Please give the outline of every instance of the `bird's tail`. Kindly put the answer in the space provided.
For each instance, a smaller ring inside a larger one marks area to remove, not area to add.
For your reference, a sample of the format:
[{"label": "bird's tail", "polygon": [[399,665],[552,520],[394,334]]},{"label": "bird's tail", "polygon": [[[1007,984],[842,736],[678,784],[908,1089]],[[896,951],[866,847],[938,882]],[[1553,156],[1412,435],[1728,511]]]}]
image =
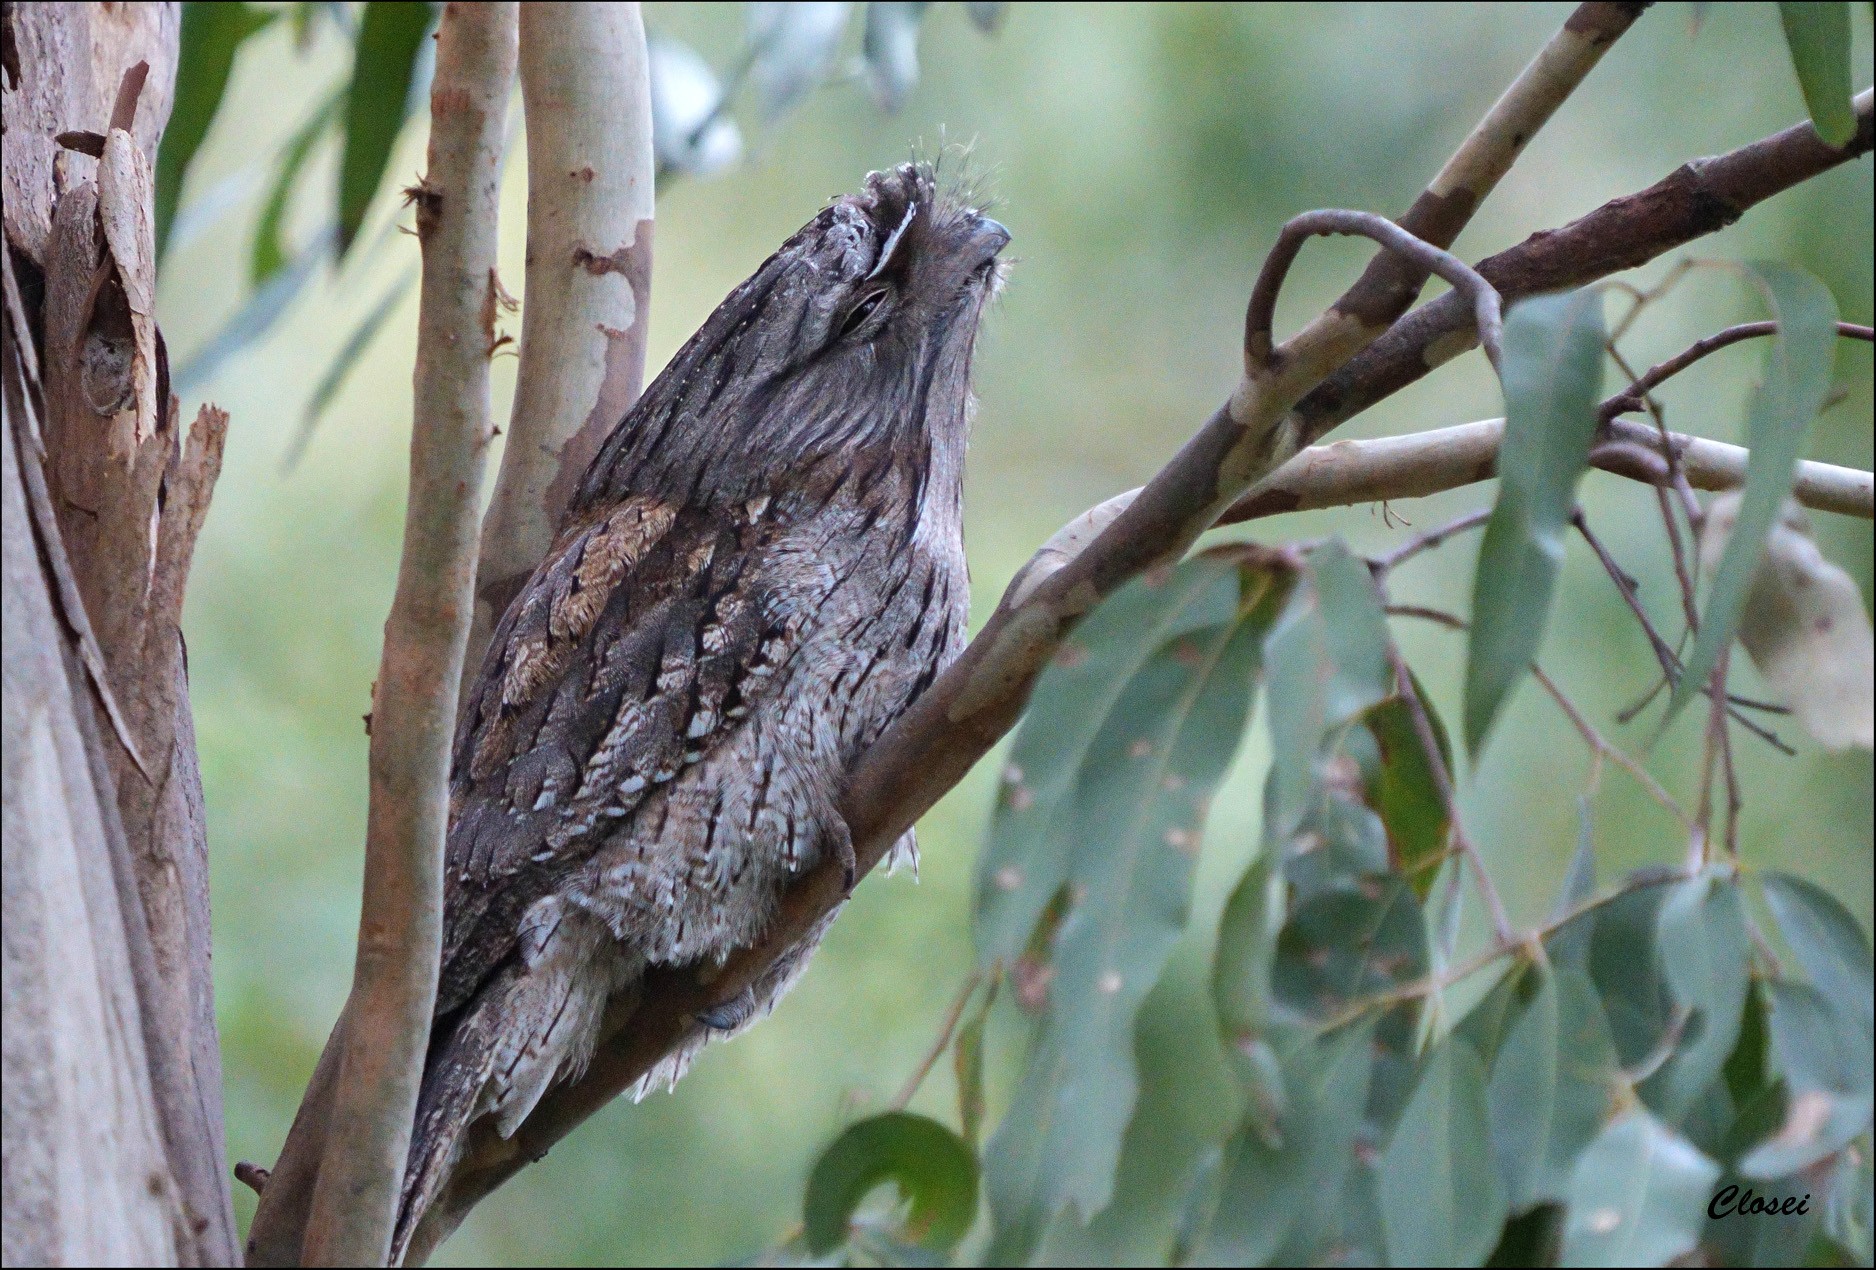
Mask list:
[{"label": "bird's tail", "polygon": [[494,1055],[489,996],[485,994],[440,1045],[433,1047],[422,1082],[388,1264],[402,1265],[417,1225],[452,1171],[464,1132],[479,1114]]},{"label": "bird's tail", "polygon": [[553,1083],[580,1073],[590,1058],[607,1003],[636,979],[640,961],[613,941],[603,923],[582,913],[564,913],[545,900],[533,913],[517,958],[502,968],[471,1000],[452,1027],[432,1047],[422,1082],[391,1251],[391,1265],[401,1264],[420,1222],[454,1171],[467,1128],[478,1119],[491,1115],[500,1138],[510,1137]]}]

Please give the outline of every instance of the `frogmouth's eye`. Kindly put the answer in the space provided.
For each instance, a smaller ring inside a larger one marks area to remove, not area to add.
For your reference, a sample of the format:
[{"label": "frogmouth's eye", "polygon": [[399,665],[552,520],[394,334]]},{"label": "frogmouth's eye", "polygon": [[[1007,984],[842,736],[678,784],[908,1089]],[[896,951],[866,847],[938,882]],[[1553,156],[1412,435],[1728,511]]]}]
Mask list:
[{"label": "frogmouth's eye", "polygon": [[887,292],[882,288],[875,288],[858,299],[843,319],[839,334],[843,338],[852,334],[863,326],[881,307],[886,302]]}]

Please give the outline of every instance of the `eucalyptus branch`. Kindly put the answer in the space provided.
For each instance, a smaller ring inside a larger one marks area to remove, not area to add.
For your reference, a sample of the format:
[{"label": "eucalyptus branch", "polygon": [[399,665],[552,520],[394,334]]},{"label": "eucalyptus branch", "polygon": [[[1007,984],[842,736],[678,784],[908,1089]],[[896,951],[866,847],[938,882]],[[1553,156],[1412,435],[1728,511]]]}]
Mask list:
[{"label": "eucalyptus branch", "polygon": [[496,620],[547,551],[572,491],[610,429],[631,409],[642,387],[648,325],[654,204],[649,82],[645,36],[638,4],[543,2],[521,7],[518,57],[528,149],[528,250],[519,362],[507,441],[481,533],[475,616],[464,673],[473,674]]},{"label": "eucalyptus branch", "polygon": [[515,65],[516,5],[447,5],[439,25],[427,174],[412,193],[423,260],[409,497],[403,551],[374,703],[364,889],[356,968],[329,1131],[305,1230],[303,1264],[381,1265],[387,1255],[423,1066],[440,957],[443,847],[448,815],[446,786],[461,664],[471,613],[478,493],[489,439],[488,336],[495,293],[497,182],[505,110]]},{"label": "eucalyptus branch", "polygon": [[[1809,120],[1724,155],[1688,162],[1648,188],[1611,201],[1559,229],[1538,234],[1479,263],[1477,269],[1508,304],[1522,296],[1576,287],[1645,263],[1698,238],[1727,227],[1759,202],[1867,153],[1876,141],[1876,91],[1866,89],[1853,99],[1858,131],[1848,144],[1835,148],[1821,141]],[[1316,387],[1297,406],[1287,424],[1306,445],[1470,348],[1473,316],[1463,297],[1447,294],[1421,307]]]},{"label": "eucalyptus branch", "polygon": [[[1433,248],[1450,248],[1477,210],[1552,115],[1648,6],[1640,3],[1610,3],[1594,0],[1580,5],[1496,101],[1398,222],[1399,228]],[[1374,257],[1355,284],[1336,301],[1334,309],[1371,325],[1387,325],[1406,313],[1432,271],[1407,256],[1384,250]]]}]

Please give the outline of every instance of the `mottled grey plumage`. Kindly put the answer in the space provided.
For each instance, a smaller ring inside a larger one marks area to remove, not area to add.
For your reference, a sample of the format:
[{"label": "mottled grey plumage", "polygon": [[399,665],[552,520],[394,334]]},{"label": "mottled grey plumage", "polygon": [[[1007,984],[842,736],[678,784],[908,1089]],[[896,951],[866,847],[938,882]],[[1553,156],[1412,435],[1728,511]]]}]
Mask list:
[{"label": "mottled grey plumage", "polygon": [[[647,964],[719,961],[762,936],[789,877],[830,853],[853,859],[837,803],[854,762],[961,647],[968,595],[960,523],[970,359],[981,309],[996,284],[1004,230],[936,189],[930,169],[910,165],[869,177],[864,194],[834,201],[728,296],[609,438],[583,480],[548,556],[505,613],[462,710],[452,777],[444,946],[436,1026],[411,1152],[396,1252],[444,1176],[465,1125],[490,1114],[508,1135],[551,1085],[583,1069],[608,1002],[632,994]],[[790,983],[821,934],[818,930],[752,990],[705,1021],[730,1032],[765,1012]],[[678,1079],[692,1054],[678,1053],[640,1087]]]}]

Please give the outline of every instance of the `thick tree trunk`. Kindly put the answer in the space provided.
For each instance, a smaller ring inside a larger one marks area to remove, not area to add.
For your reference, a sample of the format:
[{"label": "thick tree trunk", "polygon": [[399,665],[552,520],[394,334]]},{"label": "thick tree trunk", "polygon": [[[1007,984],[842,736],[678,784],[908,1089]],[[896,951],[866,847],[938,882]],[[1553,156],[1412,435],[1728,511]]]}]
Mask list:
[{"label": "thick tree trunk", "polygon": [[174,96],[180,8],[173,4],[5,4],[4,15],[5,328],[0,370],[4,376],[4,1004],[5,1008],[4,1259],[9,1264],[232,1264],[238,1259],[223,1147],[220,1068],[210,980],[206,841],[179,619],[186,571],[219,463],[226,416],[207,408],[184,436],[154,320],[153,157]]}]

